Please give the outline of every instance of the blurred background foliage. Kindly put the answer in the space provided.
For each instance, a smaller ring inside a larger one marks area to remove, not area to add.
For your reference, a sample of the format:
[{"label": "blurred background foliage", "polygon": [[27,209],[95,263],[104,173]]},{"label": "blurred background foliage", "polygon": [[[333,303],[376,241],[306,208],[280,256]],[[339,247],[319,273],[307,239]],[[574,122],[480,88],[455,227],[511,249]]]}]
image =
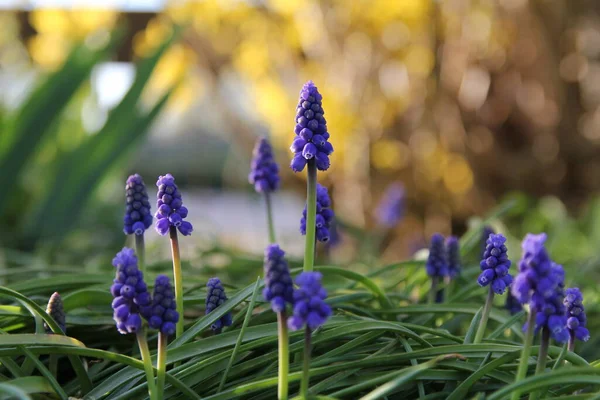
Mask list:
[{"label": "blurred background foliage", "polygon": [[[191,243],[201,248],[207,238],[255,252],[262,247],[263,225],[240,226],[261,205],[246,181],[250,151],[257,135],[269,135],[277,148],[284,181],[277,217],[284,246],[292,248],[298,241],[296,204],[303,204],[303,175],[293,175],[287,167],[297,93],[303,82],[312,78],[321,90],[335,149],[331,170],[320,176],[332,193],[337,215],[350,229],[332,256],[342,262],[359,259],[356,231],[371,232],[376,228],[372,213],[387,184],[400,180],[407,189],[407,212],[383,250],[383,259],[394,260],[411,255],[434,232],[463,234],[473,215],[484,215],[506,196],[519,198],[514,209],[499,224],[514,236],[513,257],[519,254],[518,241],[527,231],[548,231],[559,262],[593,262],[600,233],[596,193],[600,184],[600,3],[589,0],[412,0],[394,1],[204,0],[152,2],[152,7],[95,8],[78,2],[38,2],[32,8],[18,2],[0,11],[0,81],[2,85],[0,155],[3,190],[0,194],[0,239],[6,248],[39,251],[50,259],[89,260],[123,244],[121,232],[122,183],[129,172],[141,172],[150,187],[159,173],[172,172],[196,204],[198,233]],[[208,215],[226,212],[206,199],[230,193],[235,200],[221,203],[239,205],[234,217],[210,219]]]}]

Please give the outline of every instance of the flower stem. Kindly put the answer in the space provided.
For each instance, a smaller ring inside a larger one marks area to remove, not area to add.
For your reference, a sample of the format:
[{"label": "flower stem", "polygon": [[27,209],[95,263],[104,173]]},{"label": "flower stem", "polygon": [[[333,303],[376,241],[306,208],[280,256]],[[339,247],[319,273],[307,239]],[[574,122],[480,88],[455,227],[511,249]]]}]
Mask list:
[{"label": "flower stem", "polygon": [[148,390],[149,396],[151,400],[157,400],[157,394],[153,370],[152,362],[148,345],[146,337],[146,330],[144,329],[137,333],[137,340],[145,370],[148,386]]},{"label": "flower stem", "polygon": [[481,343],[482,340],[485,333],[486,328],[490,313],[493,303],[494,296],[494,292],[490,284],[488,294],[481,318],[480,323],[473,342],[475,344]]},{"label": "flower stem", "polygon": [[135,252],[138,259],[138,263],[140,271],[145,275],[146,270],[145,269],[145,249],[144,234],[139,235],[135,234],[134,233],[135,239],[135,244],[136,252]]},{"label": "flower stem", "polygon": [[166,372],[167,344],[168,337],[162,333],[159,333],[158,338],[158,344],[157,371],[157,383],[156,387],[157,399],[164,399],[164,387]]},{"label": "flower stem", "polygon": [[433,276],[431,282],[431,287],[429,295],[429,303],[433,304],[436,302],[437,294],[437,290],[438,282],[439,278],[437,276]]},{"label": "flower stem", "polygon": [[176,309],[179,314],[179,318],[176,327],[176,338],[180,337],[184,329],[184,320],[183,299],[182,276],[180,255],[177,231],[176,227],[172,226],[170,228],[170,237],[172,254],[173,264],[173,270],[176,304]]},{"label": "flower stem", "polygon": [[[545,326],[542,330],[542,334],[535,373],[536,376],[542,374],[546,367],[547,358],[550,339],[550,332]],[[544,391],[536,391],[532,392],[529,399],[532,400],[536,400],[540,398],[543,392]]]},{"label": "flower stem", "polygon": [[279,345],[279,365],[278,388],[278,400],[287,400],[288,396],[288,382],[289,360],[289,351],[288,346],[289,344],[287,322],[285,311],[277,313],[278,323]]},{"label": "flower stem", "polygon": [[269,233],[269,241],[271,244],[276,243],[276,239],[273,219],[272,206],[270,193],[266,192],[265,193],[265,198],[267,218]]},{"label": "flower stem", "polygon": [[307,207],[306,230],[306,235],[304,259],[303,271],[313,271],[314,264],[316,241],[316,198],[317,176],[317,170],[315,160],[312,159],[307,162]]},{"label": "flower stem", "polygon": [[304,356],[303,361],[303,372],[300,393],[301,399],[308,400],[308,393],[310,370],[311,346],[311,329],[307,326],[305,330]]},{"label": "flower stem", "polygon": [[574,333],[570,331],[569,334],[568,347],[568,351],[573,352],[575,347],[575,338]]},{"label": "flower stem", "polygon": [[[534,334],[536,321],[536,311],[530,308],[529,314],[527,322],[527,330],[525,336],[524,346],[523,347],[518,370],[516,378],[516,382],[518,382],[525,378],[526,374],[527,374],[529,357],[531,352],[531,348],[533,341]],[[512,394],[511,400],[518,400],[520,397],[520,390],[515,390]]]}]

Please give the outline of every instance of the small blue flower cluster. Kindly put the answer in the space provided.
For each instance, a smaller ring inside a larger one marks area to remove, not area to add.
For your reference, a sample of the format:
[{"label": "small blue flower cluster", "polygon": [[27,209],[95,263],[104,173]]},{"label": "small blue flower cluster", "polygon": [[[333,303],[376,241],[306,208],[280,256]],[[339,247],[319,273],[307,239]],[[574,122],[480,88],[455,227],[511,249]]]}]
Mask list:
[{"label": "small blue flower cluster", "polygon": [[512,285],[512,293],[521,304],[530,303],[530,308],[536,312],[536,331],[545,326],[557,342],[564,342],[568,340],[569,336],[566,326],[565,308],[563,303],[564,293],[564,271],[562,267],[551,260],[545,248],[546,234],[527,234],[522,243],[523,254],[519,264],[519,272]]},{"label": "small blue flower cluster", "polygon": [[294,291],[294,298],[293,315],[288,320],[288,327],[292,330],[296,330],[301,329],[305,324],[311,331],[324,324],[331,314],[332,311],[329,305],[325,303],[327,292],[322,286],[321,282],[322,278],[322,274],[318,272],[304,272],[299,274],[295,281],[299,288]]},{"label": "small blue flower cluster", "polygon": [[271,302],[272,310],[277,313],[285,311],[286,303],[293,304],[294,296],[293,298],[294,289],[287,262],[284,257],[285,253],[277,244],[271,244],[265,249],[264,268],[264,273],[265,287],[263,291],[263,296],[265,300]]},{"label": "small blue flower cluster", "polygon": [[249,183],[254,185],[256,192],[265,193],[276,191],[279,187],[280,180],[279,173],[279,168],[274,158],[272,147],[267,139],[263,137],[257,141],[253,151],[253,158],[251,164],[251,170],[249,174]]},{"label": "small blue flower cluster", "polygon": [[487,246],[487,238],[488,240],[490,234],[495,234],[495,232],[491,226],[485,225],[487,226],[484,226],[482,231],[481,234],[481,256],[483,260],[483,254],[485,253]]},{"label": "small blue flower cluster", "polygon": [[169,335],[173,335],[176,330],[176,324],[179,319],[179,315],[176,309],[176,304],[173,291],[168,277],[164,275],[158,275],[156,279],[153,293],[151,306],[144,316],[148,321],[149,327],[159,330],[162,334]]},{"label": "small blue flower cluster", "polygon": [[461,268],[459,241],[456,236],[451,236],[446,239],[445,244],[447,252],[448,272],[450,278],[455,278],[460,274]]},{"label": "small blue flower cluster", "polygon": [[[61,296],[58,292],[54,292],[51,296],[47,305],[46,312],[50,317],[51,316],[65,334],[66,332],[66,317],[62,300]],[[51,328],[44,322],[44,326],[46,333],[52,333]]]},{"label": "small blue flower cluster", "polygon": [[426,271],[429,277],[444,277],[449,275],[447,256],[444,238],[442,234],[436,233],[432,235],[428,258],[426,264]]},{"label": "small blue flower cluster", "polygon": [[478,278],[478,282],[480,286],[484,287],[491,284],[493,291],[497,294],[503,294],[508,286],[509,287],[513,280],[512,276],[508,272],[512,262],[508,258],[506,244],[505,246],[506,238],[501,234],[490,234],[486,242],[487,244],[480,265],[481,273]]},{"label": "small blue flower cluster", "polygon": [[581,292],[578,288],[566,288],[565,293],[564,304],[566,308],[567,317],[567,328],[572,339],[575,338],[582,341],[588,341],[590,337],[589,330],[586,328],[587,320],[583,303],[583,296]]},{"label": "small blue flower cluster", "polygon": [[150,205],[145,185],[141,176],[137,174],[128,177],[125,188],[126,192],[126,210],[124,218],[124,234],[131,234],[142,235],[152,224],[153,219],[150,210]]},{"label": "small blue flower cluster", "polygon": [[[206,307],[205,314],[207,315],[219,306],[223,304],[227,299],[224,288],[219,278],[213,277],[207,283],[207,288]],[[215,321],[211,327],[214,332],[217,333],[224,327],[232,325],[232,316],[231,312],[228,312],[219,319],[220,320]]]},{"label": "small blue flower cluster", "polygon": [[299,172],[303,170],[309,160],[314,160],[318,170],[325,171],[329,168],[330,164],[329,156],[333,151],[333,147],[328,140],[330,136],[328,132],[322,104],[322,97],[317,88],[312,81],[308,81],[301,89],[299,102],[297,107],[295,132],[296,136],[290,148],[293,153],[295,153],[291,163],[291,167],[294,172]]},{"label": "small blue flower cluster", "polygon": [[404,187],[401,183],[397,182],[389,185],[386,190],[377,208],[376,212],[377,222],[381,225],[387,228],[391,228],[395,227],[404,215],[405,192]]},{"label": "small blue flower cluster", "polygon": [[181,194],[178,189],[174,178],[170,173],[164,176],[160,176],[156,184],[158,188],[157,199],[157,210],[155,216],[157,219],[155,226],[157,232],[161,235],[166,235],[171,226],[176,227],[185,236],[190,235],[193,230],[192,223],[182,220],[188,216],[188,209],[183,206]]},{"label": "small blue flower cluster", "polygon": [[[334,213],[331,207],[331,201],[327,190],[328,189],[317,183],[317,189],[316,220],[316,236],[318,241],[327,242],[330,240],[330,233],[329,229],[334,217]],[[305,206],[300,223],[300,231],[304,236],[306,233],[306,227],[307,207]]]},{"label": "small blue flower cluster", "polygon": [[132,248],[123,248],[123,250],[116,255],[112,262],[113,266],[117,269],[113,285],[111,287],[111,292],[114,298],[112,305],[114,312],[113,317],[117,325],[119,332],[123,334],[130,333],[135,333],[141,329],[142,321],[140,316],[140,312],[144,315],[149,311],[147,310],[151,303],[151,297],[143,278],[142,272],[138,268],[137,259]]}]

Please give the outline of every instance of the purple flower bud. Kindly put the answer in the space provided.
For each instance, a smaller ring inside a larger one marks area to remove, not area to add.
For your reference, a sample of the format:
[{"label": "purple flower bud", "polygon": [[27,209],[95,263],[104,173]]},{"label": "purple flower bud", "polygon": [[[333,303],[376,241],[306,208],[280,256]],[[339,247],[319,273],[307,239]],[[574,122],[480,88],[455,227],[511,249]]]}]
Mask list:
[{"label": "purple flower bud", "polygon": [[583,305],[583,296],[579,288],[567,288],[565,291],[565,297],[563,302],[566,309],[566,314],[567,318],[566,327],[570,336],[582,341],[587,341],[590,337],[589,331],[586,327],[587,320]]},{"label": "purple flower bud", "polygon": [[150,205],[145,185],[140,175],[136,174],[128,177],[125,188],[126,194],[126,213],[124,217],[124,234],[131,234],[142,235],[146,229],[148,229],[152,223],[152,217],[150,213]]},{"label": "purple flower bud", "polygon": [[273,151],[271,146],[267,139],[263,137],[257,140],[256,144],[253,151],[253,157],[251,165],[251,170],[249,174],[249,183],[254,185],[256,191],[260,193],[272,192],[278,189],[280,181],[279,174],[279,168],[274,158]]},{"label": "purple flower bud", "polygon": [[[189,222],[181,220],[187,216],[187,210],[182,204],[182,199],[174,178],[170,173],[164,176],[160,176],[156,184],[158,188],[157,199],[157,211],[155,215],[157,219],[155,226],[156,231],[163,236],[168,233],[171,226],[177,227],[181,234],[185,236],[190,235],[193,230],[192,226]],[[180,211],[182,207],[186,210],[182,213]]]},{"label": "purple flower bud", "polygon": [[447,255],[445,247],[444,238],[440,233],[434,233],[431,238],[431,242],[428,259],[426,263],[426,268],[427,274],[431,277],[443,277],[447,275],[448,268],[447,265]]},{"label": "purple flower bud", "polygon": [[[206,307],[205,314],[207,315],[219,306],[223,304],[227,299],[224,288],[219,278],[215,277],[207,281],[207,286]],[[215,333],[220,333],[220,330],[225,326],[230,326],[232,323],[232,316],[230,311],[210,326]]]},{"label": "purple flower bud", "polygon": [[298,288],[293,295],[294,301],[293,316],[288,319],[288,327],[292,330],[297,330],[306,325],[312,330],[324,324],[332,313],[331,307],[324,302],[328,294],[321,285],[322,274],[318,272],[303,272],[297,277],[296,282]]},{"label": "purple flower bud", "polygon": [[265,249],[264,264],[264,273],[265,287],[263,294],[265,300],[271,302],[272,310],[277,313],[285,310],[285,303],[293,304],[293,286],[289,271],[288,265],[284,257],[285,253],[277,244],[271,244]]},{"label": "purple flower bud", "polygon": [[154,290],[151,302],[148,307],[144,309],[143,314],[148,321],[150,327],[158,330],[163,334],[168,336],[173,334],[175,325],[179,319],[179,314],[176,310],[176,304],[173,290],[168,277],[164,275],[158,275],[155,281]]},{"label": "purple flower bud", "polygon": [[[332,224],[334,217],[334,213],[331,208],[331,201],[327,190],[328,189],[317,183],[317,212],[316,219],[317,223],[316,230],[317,240],[323,242],[328,242],[330,239],[330,232],[329,230]],[[305,205],[300,223],[300,231],[304,236],[306,233],[306,215],[307,209]]]},{"label": "purple flower bud", "polygon": [[512,281],[512,277],[508,273],[511,263],[507,255],[507,249],[505,245],[506,239],[502,234],[496,234],[490,233],[486,241],[486,247],[483,253],[480,265],[482,272],[478,279],[478,283],[482,286],[486,286],[490,283],[493,291],[497,294],[503,294]]},{"label": "purple flower bud", "polygon": [[[294,172],[299,172],[303,170],[307,160],[314,160],[317,169],[324,171],[328,169],[330,165],[329,156],[333,151],[333,147],[328,141],[329,135],[322,107],[322,97],[313,82],[309,81],[303,87],[300,93],[300,99],[297,107],[295,132],[297,136],[292,144],[290,148],[295,154],[290,166]],[[299,161],[299,156],[303,157],[305,162]]]}]

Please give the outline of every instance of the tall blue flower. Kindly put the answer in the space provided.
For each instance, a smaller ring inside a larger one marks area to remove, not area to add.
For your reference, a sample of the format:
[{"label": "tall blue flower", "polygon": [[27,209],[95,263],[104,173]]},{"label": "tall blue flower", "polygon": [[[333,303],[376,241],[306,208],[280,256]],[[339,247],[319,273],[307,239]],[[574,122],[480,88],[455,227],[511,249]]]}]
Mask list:
[{"label": "tall blue flower", "polygon": [[[51,316],[65,334],[66,332],[66,317],[63,304],[62,298],[58,292],[54,292],[51,296],[47,304],[46,313]],[[52,333],[51,328],[44,322],[44,326],[46,333]]]},{"label": "tall blue flower", "polygon": [[[207,283],[207,288],[206,307],[205,314],[207,315],[219,306],[223,304],[227,299],[224,288],[219,278],[213,277]],[[220,320],[215,321],[211,327],[214,332],[218,333],[223,327],[232,325],[232,316],[231,312],[228,312],[219,319]]]},{"label": "tall blue flower", "polygon": [[126,210],[124,218],[124,234],[131,234],[142,235],[152,224],[153,219],[150,210],[150,205],[145,185],[142,178],[139,174],[135,174],[128,177],[125,188],[126,192]]},{"label": "tall blue flower", "polygon": [[116,255],[112,262],[113,266],[116,267],[116,276],[111,287],[111,292],[114,298],[112,305],[114,312],[113,317],[120,333],[124,334],[137,332],[141,329],[142,321],[140,314],[147,315],[151,304],[151,297],[143,278],[142,272],[138,269],[137,260],[133,250],[129,248],[123,248],[123,250]]},{"label": "tall blue flower", "polygon": [[519,263],[519,272],[514,281],[511,288],[512,293],[521,304],[529,303],[532,310],[536,312],[536,331],[545,326],[557,342],[566,342],[569,336],[566,326],[565,308],[563,303],[564,295],[564,271],[562,267],[551,260],[545,248],[546,233],[536,235],[528,233],[522,243],[522,257]]},{"label": "tall blue flower", "polygon": [[[331,207],[331,201],[327,190],[328,189],[317,183],[317,194],[316,217],[316,236],[318,241],[327,242],[330,240],[330,227],[334,218],[334,213]],[[306,235],[306,225],[307,207],[305,206],[300,223],[300,231],[302,235]]]},{"label": "tall blue flower", "polygon": [[263,193],[276,191],[279,187],[280,181],[279,172],[279,168],[274,158],[273,151],[271,146],[267,138],[263,137],[258,139],[253,151],[253,158],[251,164],[251,170],[249,174],[249,183],[254,185],[256,192]]},{"label": "tall blue flower", "polygon": [[583,341],[589,340],[590,336],[589,330],[586,328],[587,320],[585,310],[583,304],[583,296],[579,288],[566,288],[565,293],[564,304],[566,308],[567,322],[567,328],[571,337]]},{"label": "tall blue flower", "polygon": [[426,272],[431,277],[444,277],[449,275],[447,256],[443,234],[436,233],[432,235],[428,258],[426,264]]},{"label": "tall blue flower", "polygon": [[501,234],[490,234],[486,242],[487,244],[480,265],[481,273],[478,278],[479,285],[483,287],[491,284],[492,288],[496,294],[503,294],[508,286],[509,287],[513,280],[512,276],[508,272],[512,262],[508,258],[506,244],[505,246],[506,238]]},{"label": "tall blue flower", "polygon": [[157,219],[155,226],[158,233],[163,236],[167,234],[171,226],[177,227],[180,232],[185,236],[190,235],[193,230],[192,224],[188,221],[184,221],[188,214],[187,208],[183,206],[181,194],[178,189],[174,178],[170,173],[164,176],[160,176],[156,184],[158,188],[157,199],[157,210],[155,216]]},{"label": "tall blue flower", "polygon": [[332,311],[329,305],[324,302],[327,297],[327,292],[322,286],[321,282],[322,278],[322,274],[318,272],[302,272],[296,279],[296,284],[298,285],[298,289],[294,291],[294,300],[293,315],[288,320],[288,327],[292,330],[296,330],[301,329],[305,324],[312,330],[324,324],[327,319],[331,316]]},{"label": "tall blue flower", "polygon": [[176,304],[173,290],[168,277],[164,275],[158,275],[156,279],[150,309],[146,309],[143,315],[148,321],[150,327],[158,330],[163,334],[168,336],[174,334],[176,329],[176,324],[179,319],[179,315],[176,309]]},{"label": "tall blue flower", "polygon": [[397,225],[404,215],[405,201],[405,192],[404,187],[401,183],[397,182],[389,185],[386,190],[381,201],[378,206],[376,215],[378,223],[383,226],[388,228],[392,228]]},{"label": "tall blue flower", "polygon": [[329,155],[333,152],[333,147],[328,140],[330,136],[327,129],[327,125],[322,106],[322,97],[317,88],[312,81],[308,81],[302,88],[300,92],[300,96],[295,119],[296,122],[295,131],[296,136],[290,148],[294,155],[291,163],[291,167],[294,172],[299,172],[303,170],[309,160],[314,159],[317,169],[323,171],[327,170],[330,165]]},{"label": "tall blue flower", "polygon": [[265,287],[263,291],[263,296],[265,300],[271,302],[272,310],[277,313],[285,311],[286,303],[293,304],[293,283],[290,274],[288,265],[284,257],[285,253],[277,244],[271,244],[265,249],[264,266],[264,273]]},{"label": "tall blue flower", "polygon": [[460,251],[458,238],[455,236],[451,236],[446,239],[445,246],[446,244],[447,253],[448,271],[449,277],[454,278],[460,274],[461,268]]},{"label": "tall blue flower", "polygon": [[490,234],[495,234],[495,232],[491,226],[487,225],[486,224],[483,228],[481,235],[481,256],[483,259],[483,255],[486,250],[487,246],[487,238],[488,240]]}]

